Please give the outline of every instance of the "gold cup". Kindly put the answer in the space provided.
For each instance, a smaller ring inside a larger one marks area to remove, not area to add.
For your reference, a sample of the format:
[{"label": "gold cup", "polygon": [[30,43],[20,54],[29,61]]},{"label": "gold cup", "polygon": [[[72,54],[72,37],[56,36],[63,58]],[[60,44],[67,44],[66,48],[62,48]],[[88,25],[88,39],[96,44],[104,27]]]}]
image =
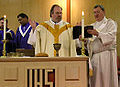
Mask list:
[{"label": "gold cup", "polygon": [[61,44],[60,43],[57,43],[53,44],[53,46],[56,51],[56,57],[59,57],[59,51],[61,47]]}]

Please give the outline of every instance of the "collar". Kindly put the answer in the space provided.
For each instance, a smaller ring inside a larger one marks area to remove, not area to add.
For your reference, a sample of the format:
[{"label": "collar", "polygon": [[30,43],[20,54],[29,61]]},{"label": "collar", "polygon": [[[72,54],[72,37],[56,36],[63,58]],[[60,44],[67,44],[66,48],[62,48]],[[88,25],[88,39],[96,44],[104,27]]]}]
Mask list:
[{"label": "collar", "polygon": [[21,24],[19,27],[19,31],[23,37],[25,36],[29,29],[30,29],[31,25],[28,26],[25,32],[22,32],[21,26],[22,28]]},{"label": "collar", "polygon": [[105,17],[100,21],[98,23],[98,21],[95,23],[101,24],[107,21],[107,18]]},{"label": "collar", "polygon": [[56,24],[57,25],[61,25],[63,21],[62,19],[60,22],[56,23],[52,21],[52,18],[50,18],[50,22],[55,25]]}]

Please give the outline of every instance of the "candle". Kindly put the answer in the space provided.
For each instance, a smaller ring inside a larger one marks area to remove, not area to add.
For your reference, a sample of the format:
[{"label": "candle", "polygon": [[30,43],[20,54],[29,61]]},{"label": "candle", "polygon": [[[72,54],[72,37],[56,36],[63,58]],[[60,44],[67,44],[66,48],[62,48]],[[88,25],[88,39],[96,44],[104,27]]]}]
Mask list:
[{"label": "candle", "polygon": [[6,15],[4,15],[4,40],[6,40]]},{"label": "candle", "polygon": [[84,39],[84,11],[82,11],[82,39]]}]

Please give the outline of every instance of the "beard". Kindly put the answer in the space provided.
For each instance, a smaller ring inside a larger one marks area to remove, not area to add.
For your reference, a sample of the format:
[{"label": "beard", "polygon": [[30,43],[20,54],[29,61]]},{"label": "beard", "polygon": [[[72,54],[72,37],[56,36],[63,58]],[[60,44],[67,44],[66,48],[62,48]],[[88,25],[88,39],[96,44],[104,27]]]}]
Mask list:
[{"label": "beard", "polygon": [[59,16],[55,19],[59,20],[57,21],[60,22],[62,18],[63,17]]}]

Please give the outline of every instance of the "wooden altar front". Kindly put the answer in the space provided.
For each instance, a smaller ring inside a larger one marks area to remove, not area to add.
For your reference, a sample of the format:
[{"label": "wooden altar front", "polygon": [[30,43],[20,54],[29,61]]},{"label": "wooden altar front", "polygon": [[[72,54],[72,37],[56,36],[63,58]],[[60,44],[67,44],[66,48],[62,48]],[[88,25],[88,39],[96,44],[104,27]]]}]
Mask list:
[{"label": "wooden altar front", "polygon": [[29,58],[0,58],[0,87],[88,87],[88,58],[86,57],[62,57],[56,58],[58,57],[53,58],[45,57],[31,57]]}]

